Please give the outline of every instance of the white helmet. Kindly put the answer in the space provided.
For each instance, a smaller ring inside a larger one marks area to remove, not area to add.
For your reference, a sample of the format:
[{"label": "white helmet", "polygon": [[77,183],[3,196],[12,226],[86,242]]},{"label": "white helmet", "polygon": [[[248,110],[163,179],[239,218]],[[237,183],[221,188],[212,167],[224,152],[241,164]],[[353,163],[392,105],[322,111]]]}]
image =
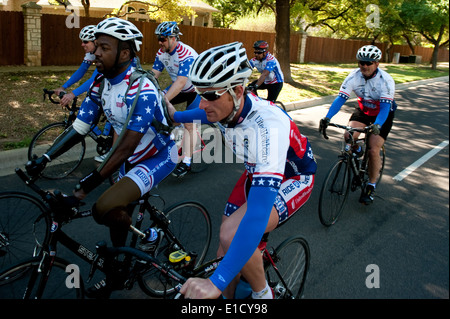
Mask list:
[{"label": "white helmet", "polygon": [[381,50],[377,47],[373,45],[367,45],[362,47],[358,50],[356,57],[358,61],[375,61],[377,62],[381,60],[382,54]]},{"label": "white helmet", "polygon": [[194,86],[201,88],[229,88],[240,84],[245,86],[249,76],[253,73],[246,54],[246,51],[241,42],[235,42],[228,44],[214,47],[205,51],[198,56],[193,63],[189,73],[189,78]]},{"label": "white helmet", "polygon": [[132,41],[134,44],[136,52],[140,50],[140,46],[142,43],[143,35],[132,22],[115,17],[111,17],[104,20],[97,24],[95,32],[95,37],[97,38],[99,34],[105,34],[113,37],[118,39],[122,41]]},{"label": "white helmet", "polygon": [[94,41],[95,39],[95,34],[94,34],[96,26],[94,25],[88,25],[81,29],[79,36],[79,38],[83,41]]}]

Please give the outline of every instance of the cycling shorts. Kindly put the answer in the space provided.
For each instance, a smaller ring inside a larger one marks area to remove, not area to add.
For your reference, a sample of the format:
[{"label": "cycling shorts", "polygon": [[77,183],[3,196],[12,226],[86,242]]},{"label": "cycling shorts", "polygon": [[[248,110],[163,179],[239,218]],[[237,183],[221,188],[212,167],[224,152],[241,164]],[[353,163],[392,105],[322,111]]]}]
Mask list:
[{"label": "cycling shorts", "polygon": [[125,176],[129,177],[139,188],[141,192],[141,196],[150,191],[154,186],[158,184],[173,171],[176,166],[178,155],[177,149],[173,142],[168,147],[164,148],[151,157],[138,163],[129,170],[128,162],[122,165],[119,171],[119,179]]},{"label": "cycling shorts", "polygon": [[[369,116],[364,113],[363,112],[358,105],[355,109],[355,110],[351,116],[349,121],[355,121],[360,122],[368,126],[374,123],[377,117],[378,116]],[[390,111],[388,116],[385,122],[382,126],[379,135],[384,138],[385,141],[392,127],[395,113],[395,111]]]},{"label": "cycling shorts", "polygon": [[[298,175],[287,179],[284,178],[275,201],[274,206],[278,213],[279,217],[278,226],[284,223],[298,211],[308,200],[311,194],[314,185],[315,175]],[[245,171],[236,184],[228,200],[224,213],[225,216],[230,216],[247,201],[247,196],[249,192],[252,180],[252,175]]]}]

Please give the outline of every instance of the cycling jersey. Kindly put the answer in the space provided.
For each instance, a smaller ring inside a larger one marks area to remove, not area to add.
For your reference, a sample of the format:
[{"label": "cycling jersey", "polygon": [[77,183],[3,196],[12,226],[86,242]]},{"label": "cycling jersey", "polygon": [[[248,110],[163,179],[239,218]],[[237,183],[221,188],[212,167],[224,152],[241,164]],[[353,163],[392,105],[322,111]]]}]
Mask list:
[{"label": "cycling jersey", "polygon": [[[195,59],[198,55],[194,49],[178,40],[176,48],[170,53],[165,52],[161,49],[157,52],[153,68],[153,69],[162,72],[165,67],[172,81],[175,82],[178,76],[183,76],[188,77],[189,71],[192,64]],[[183,93],[190,92],[194,92],[194,88],[189,78],[181,91]]]},{"label": "cycling jersey", "polygon": [[[62,86],[65,90],[71,86],[80,80],[85,74],[95,59],[95,55],[94,54],[87,52],[80,66],[72,75]],[[95,77],[94,75],[87,81],[91,81],[81,89],[79,88],[75,89],[73,93],[77,96],[82,93],[87,91],[88,87],[89,88],[92,83]],[[95,70],[95,76],[99,73]]]},{"label": "cycling jersey", "polygon": [[[224,258],[210,279],[222,292],[242,268],[254,252],[260,241],[267,225],[272,208],[275,204],[282,205],[281,201],[290,200],[301,202],[300,194],[294,199],[289,197],[289,191],[303,183],[308,183],[309,190],[305,190],[305,196],[309,197],[313,181],[305,176],[315,174],[317,167],[312,150],[307,138],[300,133],[294,121],[284,111],[270,103],[252,94],[248,94],[245,98],[243,109],[236,124],[226,127],[219,125],[224,137],[225,142],[244,163],[248,175],[252,177],[247,203],[247,210]],[[195,119],[204,118],[204,110],[197,108],[184,112],[176,112],[174,116],[175,122],[191,121]],[[238,207],[228,203],[225,209],[225,214],[234,212]],[[283,181],[291,178],[297,180],[284,185]],[[281,191],[285,193],[279,197]]]},{"label": "cycling jersey", "polygon": [[123,95],[128,88],[130,75],[134,71],[134,67],[130,65],[123,73],[111,79],[107,79],[100,99],[99,93],[100,83],[95,84],[90,95],[83,102],[81,106],[76,120],[73,125],[76,130],[81,134],[86,134],[89,130],[90,126],[96,121],[101,111],[98,105],[102,105],[105,115],[117,134],[120,134],[126,122],[127,117],[134,99],[138,98],[133,114],[126,128],[144,134],[134,153],[128,160],[132,164],[137,163],[152,156],[157,152],[172,143],[169,136],[163,134],[159,134],[155,128],[151,125],[154,117],[160,122],[167,125],[167,124],[161,104],[161,97],[154,85],[149,79],[145,78],[139,96],[136,96],[140,81],[136,81],[130,88],[125,99]]},{"label": "cycling jersey", "polygon": [[396,111],[396,104],[394,101],[395,83],[392,77],[386,72],[378,68],[370,79],[366,79],[358,68],[351,72],[344,81],[340,89],[338,97],[333,103],[326,117],[331,119],[340,109],[345,102],[349,98],[352,91],[356,93],[359,107],[363,113],[369,116],[377,116],[375,124],[383,125],[387,118],[390,112]]},{"label": "cycling jersey", "polygon": [[276,58],[269,52],[266,55],[261,62],[255,58],[249,59],[251,66],[255,68],[261,73],[265,70],[267,70],[271,73],[264,79],[264,84],[269,84],[280,83],[284,81],[284,76],[281,70],[280,64]]}]

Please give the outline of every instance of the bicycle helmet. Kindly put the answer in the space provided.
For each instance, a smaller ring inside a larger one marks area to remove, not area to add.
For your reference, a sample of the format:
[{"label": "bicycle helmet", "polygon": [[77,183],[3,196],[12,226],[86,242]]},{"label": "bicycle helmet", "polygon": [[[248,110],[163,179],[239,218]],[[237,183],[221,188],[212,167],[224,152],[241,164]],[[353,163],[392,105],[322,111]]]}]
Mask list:
[{"label": "bicycle helmet", "polygon": [[211,48],[200,54],[193,63],[189,73],[189,78],[194,86],[201,88],[230,88],[239,84],[244,85],[252,73],[252,69],[247,57],[246,51],[241,42],[232,43]]},{"label": "bicycle helmet", "polygon": [[241,42],[235,42],[211,48],[203,52],[196,58],[191,67],[189,74],[189,78],[196,88],[218,88],[216,89],[226,88],[233,99],[234,107],[231,113],[226,118],[221,121],[224,125],[231,122],[239,109],[242,97],[238,99],[232,88],[238,85],[245,86],[249,77],[252,73],[252,69],[247,57],[246,51]]},{"label": "bicycle helmet", "polygon": [[79,36],[80,40],[85,41],[94,41],[95,39],[95,34],[94,34],[96,26],[94,25],[88,25],[81,29]]},{"label": "bicycle helmet", "polygon": [[159,24],[155,31],[156,36],[162,36],[166,37],[173,36],[177,36],[182,35],[176,22],[172,21],[169,21]]},{"label": "bicycle helmet", "polygon": [[115,17],[111,17],[113,18],[108,18],[102,21],[96,26],[95,35],[96,39],[100,34],[105,34],[126,42],[129,41],[134,45],[134,49],[136,52],[140,50],[140,46],[142,43],[143,35],[135,25],[128,21]]},{"label": "bicycle helmet", "polygon": [[380,49],[373,45],[368,45],[361,47],[358,51],[356,57],[358,61],[372,61],[379,62],[382,56],[382,53]]},{"label": "bicycle helmet", "polygon": [[269,46],[269,45],[266,41],[260,40],[254,43],[253,47],[255,50],[259,50],[264,52],[268,50]]}]

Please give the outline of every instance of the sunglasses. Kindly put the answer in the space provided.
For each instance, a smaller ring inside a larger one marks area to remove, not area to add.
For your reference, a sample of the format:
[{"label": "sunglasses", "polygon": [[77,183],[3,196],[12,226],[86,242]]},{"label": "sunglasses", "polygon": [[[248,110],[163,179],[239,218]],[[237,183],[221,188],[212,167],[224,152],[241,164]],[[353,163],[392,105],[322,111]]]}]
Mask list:
[{"label": "sunglasses", "polygon": [[358,61],[359,65],[366,66],[370,66],[375,62],[367,61]]},{"label": "sunglasses", "polygon": [[87,41],[86,40],[82,41],[84,44],[87,44],[91,41]]},{"label": "sunglasses", "polygon": [[167,38],[165,37],[158,37],[158,42],[162,42],[163,43],[167,41]]},{"label": "sunglasses", "polygon": [[263,51],[254,51],[254,54],[259,54],[257,55],[262,54],[265,52]]},{"label": "sunglasses", "polygon": [[195,88],[196,93],[203,99],[207,101],[213,101],[218,100],[218,99],[232,88],[224,89],[225,91],[221,93],[216,93],[220,90],[201,92],[197,90],[199,89]]}]

